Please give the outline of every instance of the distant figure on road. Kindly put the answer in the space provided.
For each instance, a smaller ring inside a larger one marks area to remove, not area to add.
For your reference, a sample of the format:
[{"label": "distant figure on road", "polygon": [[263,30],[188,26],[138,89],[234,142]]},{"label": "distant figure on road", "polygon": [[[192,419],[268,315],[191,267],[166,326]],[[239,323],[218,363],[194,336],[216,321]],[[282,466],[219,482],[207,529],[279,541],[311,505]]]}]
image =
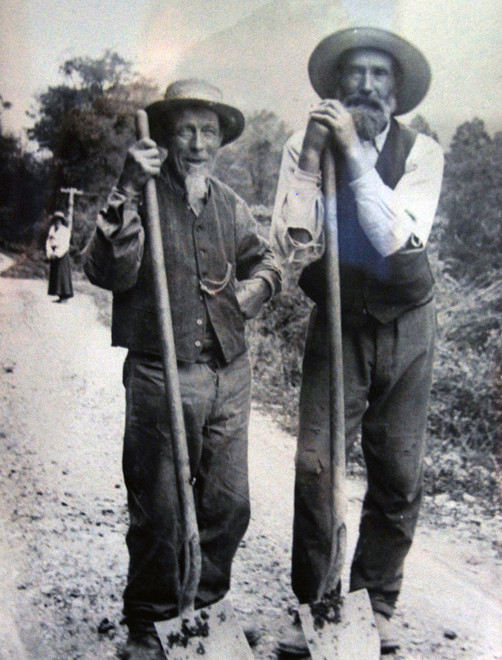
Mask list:
[{"label": "distant figure on road", "polygon": [[[127,540],[130,559],[128,580],[124,595],[124,615],[130,632],[124,657],[130,660],[162,660],[163,655],[153,622],[177,616],[182,564],[181,525],[156,309],[150,239],[145,227],[144,186],[154,176],[158,199],[178,371],[202,554],[202,571],[195,604],[197,608],[221,600],[229,589],[232,560],[248,525],[250,512],[247,460],[247,441],[251,386],[251,371],[245,336],[245,321],[256,316],[265,301],[280,288],[280,270],[247,205],[230,188],[211,175],[218,149],[238,138],[245,126],[241,111],[223,102],[219,88],[199,80],[183,80],[170,84],[163,99],[147,107],[153,139],[141,139],[130,147],[120,179],[97,220],[97,226],[86,251],[85,270],[92,283],[113,291],[112,344],[128,348],[123,375],[126,392],[126,421],[123,462],[130,518]],[[248,629],[248,640],[256,634]]]},{"label": "distant figure on road", "polygon": [[46,255],[50,262],[49,282],[48,289],[48,295],[53,296],[59,296],[55,302],[61,303],[66,301],[74,295],[73,291],[71,269],[69,254],[71,235],[71,230],[68,221],[62,211],[56,211],[51,218],[51,223],[46,242]]},{"label": "distant figure on road", "polygon": [[[330,561],[330,412],[326,288],[326,266],[321,165],[324,150],[330,149],[335,161],[340,277],[346,448],[350,448],[361,432],[368,484],[360,525],[359,538],[351,569],[350,590],[368,589],[384,653],[396,651],[400,644],[391,621],[402,583],[404,561],[412,543],[421,502],[426,428],[435,334],[434,284],[426,248],[442,185],[443,151],[433,139],[412,131],[394,118],[415,108],[427,94],[431,72],[423,54],[396,34],[373,28],[351,28],[330,34],[314,49],[309,62],[310,81],[322,100],[311,111],[305,132],[293,136],[285,146],[272,225],[273,243],[284,262],[291,261],[304,267],[298,284],[315,303],[306,342],[300,400],[300,426],[297,449],[292,578],[293,588],[301,604],[314,600]],[[307,643],[298,625],[279,643],[282,650],[300,656],[308,654]]]}]

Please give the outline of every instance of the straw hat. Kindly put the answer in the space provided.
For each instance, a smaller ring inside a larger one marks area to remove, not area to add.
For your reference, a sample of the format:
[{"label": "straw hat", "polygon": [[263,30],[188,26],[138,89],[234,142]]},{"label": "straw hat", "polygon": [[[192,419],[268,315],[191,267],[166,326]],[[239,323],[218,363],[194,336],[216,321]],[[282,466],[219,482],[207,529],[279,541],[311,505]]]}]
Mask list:
[{"label": "straw hat", "polygon": [[243,114],[236,108],[222,102],[223,96],[221,90],[215,86],[202,80],[192,79],[175,81],[167,87],[163,100],[155,102],[146,108],[150,123],[152,137],[162,144],[162,135],[159,129],[166,117],[175,110],[191,106],[207,108],[215,112],[220,117],[220,124],[223,136],[222,145],[230,143],[239,137],[243,131],[245,122]]},{"label": "straw hat", "polygon": [[428,90],[431,79],[431,73],[429,65],[423,54],[409,42],[393,33],[381,29],[361,27],[357,27],[338,31],[328,36],[319,43],[312,53],[308,66],[309,75],[312,86],[321,98],[329,98],[334,96],[336,80],[335,73],[343,54],[352,49],[363,48],[377,49],[387,53],[394,58],[400,68],[400,82],[396,97],[397,103],[395,114],[399,115],[408,112],[417,106],[424,98]]}]

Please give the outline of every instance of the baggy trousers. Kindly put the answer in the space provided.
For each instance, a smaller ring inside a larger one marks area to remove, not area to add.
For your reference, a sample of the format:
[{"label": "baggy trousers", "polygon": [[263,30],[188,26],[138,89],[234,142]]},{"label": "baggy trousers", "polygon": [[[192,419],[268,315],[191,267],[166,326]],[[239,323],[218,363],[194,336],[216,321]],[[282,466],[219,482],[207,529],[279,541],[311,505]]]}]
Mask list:
[{"label": "baggy trousers", "polygon": [[[162,359],[129,352],[124,365],[124,383],[126,391],[126,419],[123,456],[123,469],[128,498],[129,526],[126,540],[129,552],[129,572],[124,597],[124,618],[131,630],[151,629],[154,621],[176,617],[183,562],[183,542],[168,415],[166,409]],[[205,363],[185,364],[178,367],[183,409],[192,476],[195,477],[194,493],[202,556],[202,570],[195,606],[207,605],[222,598],[230,587],[232,560],[248,525],[250,513],[247,460],[247,438],[250,404],[251,371],[247,352],[222,368],[214,368]]]},{"label": "baggy trousers", "polygon": [[[350,591],[368,588],[373,609],[388,615],[392,614],[402,584],[404,560],[411,546],[422,497],[423,464],[435,334],[435,309],[432,301],[384,325],[368,316],[362,326],[342,328],[346,446],[349,450],[360,433],[367,472],[367,489],[364,500],[357,545],[351,567]],[[293,590],[301,603],[313,601],[329,563],[331,542],[330,505],[331,492],[329,446],[329,376],[326,325],[315,307],[310,323],[304,359],[300,403],[300,422],[296,461],[295,502],[293,536],[292,579]]]}]

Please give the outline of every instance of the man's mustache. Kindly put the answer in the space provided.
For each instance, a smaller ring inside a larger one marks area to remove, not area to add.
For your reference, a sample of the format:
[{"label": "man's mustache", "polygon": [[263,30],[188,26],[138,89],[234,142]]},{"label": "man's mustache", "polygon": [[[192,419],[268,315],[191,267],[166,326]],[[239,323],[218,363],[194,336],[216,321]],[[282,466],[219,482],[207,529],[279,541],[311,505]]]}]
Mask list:
[{"label": "man's mustache", "polygon": [[385,109],[383,105],[379,100],[372,98],[364,96],[357,95],[353,95],[348,97],[343,100],[343,103],[347,109],[354,108],[358,108],[362,107],[377,111],[383,112]]}]

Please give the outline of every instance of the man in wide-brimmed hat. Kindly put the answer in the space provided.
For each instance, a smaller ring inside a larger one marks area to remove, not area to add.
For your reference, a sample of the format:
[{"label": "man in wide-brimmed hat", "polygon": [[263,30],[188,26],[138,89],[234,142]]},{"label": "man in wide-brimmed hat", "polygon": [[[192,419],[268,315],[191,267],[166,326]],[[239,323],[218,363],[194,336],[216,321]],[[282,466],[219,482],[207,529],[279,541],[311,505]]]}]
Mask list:
[{"label": "man in wide-brimmed hat", "polygon": [[149,236],[144,230],[143,186],[155,176],[158,199],[178,369],[202,552],[202,573],[195,603],[196,608],[221,600],[229,588],[232,560],[250,520],[247,467],[247,434],[250,403],[250,365],[244,333],[246,319],[255,317],[264,302],[280,287],[280,270],[247,205],[227,186],[211,175],[218,148],[238,138],[244,127],[242,112],[222,101],[221,90],[201,80],[181,80],[168,86],[164,99],[147,107],[153,139],[143,139],[130,146],[119,181],[97,219],[97,225],[86,252],[85,270],[92,283],[113,291],[112,343],[129,349],[124,367],[126,410],[123,463],[130,518],[127,539],[130,560],[127,585],[124,594],[124,615],[130,632],[124,657],[133,660],[155,660],[163,657],[153,622],[176,616],[183,553],[177,493],[155,306]]},{"label": "man in wide-brimmed hat", "polygon": [[[301,603],[313,601],[329,563],[330,547],[329,387],[324,244],[321,157],[325,149],[331,149],[335,160],[341,292],[346,445],[350,449],[360,432],[367,471],[368,487],[363,506],[359,537],[351,569],[350,590],[368,589],[384,652],[394,651],[400,645],[390,621],[401,588],[404,560],[411,545],[421,502],[424,447],[435,328],[432,275],[428,263],[426,245],[438,202],[442,178],[443,154],[436,142],[407,128],[394,117],[410,111],[422,101],[430,85],[430,69],[422,53],[401,37],[381,29],[353,28],[332,33],[315,48],[309,62],[310,81],[322,100],[311,111],[305,133],[294,135],[285,147],[273,218],[272,241],[283,260],[301,265],[300,286],[316,304],[312,313],[304,356],[296,473],[292,579],[294,591]],[[306,654],[306,645],[299,626],[293,626],[291,632],[280,644],[281,650],[298,655]]]}]

